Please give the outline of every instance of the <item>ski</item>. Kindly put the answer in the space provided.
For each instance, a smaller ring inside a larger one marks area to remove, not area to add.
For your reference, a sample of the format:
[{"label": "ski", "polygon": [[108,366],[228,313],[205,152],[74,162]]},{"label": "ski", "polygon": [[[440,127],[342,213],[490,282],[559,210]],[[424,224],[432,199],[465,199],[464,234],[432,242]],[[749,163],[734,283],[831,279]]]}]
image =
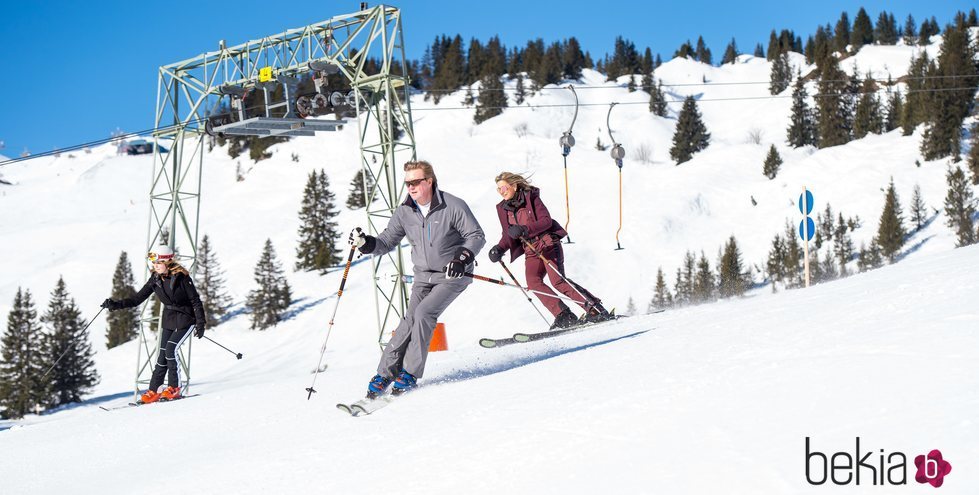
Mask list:
[{"label": "ski", "polygon": [[373,399],[365,398],[349,404],[341,403],[336,404],[337,408],[355,417],[369,415],[388,405],[393,401],[395,397],[390,395],[384,395]]},{"label": "ski", "polygon": [[[112,407],[99,406],[99,408],[105,411],[110,411],[127,408],[143,406],[149,404],[137,401],[135,402],[130,402],[126,404]],[[180,398],[171,400],[160,399],[157,403],[168,402],[173,402],[185,399],[186,398],[195,397],[200,394],[190,394],[192,395],[181,396]]]},{"label": "ski", "polygon": [[488,338],[484,338],[480,339],[479,343],[481,347],[488,348],[495,348],[513,344],[517,343],[519,342],[512,337],[508,338],[496,339]]},{"label": "ski", "polygon": [[517,342],[522,343],[540,340],[592,328],[613,321],[615,321],[625,317],[620,315],[616,315],[612,319],[601,322],[581,324],[566,328],[534,333],[517,333],[511,338]]}]

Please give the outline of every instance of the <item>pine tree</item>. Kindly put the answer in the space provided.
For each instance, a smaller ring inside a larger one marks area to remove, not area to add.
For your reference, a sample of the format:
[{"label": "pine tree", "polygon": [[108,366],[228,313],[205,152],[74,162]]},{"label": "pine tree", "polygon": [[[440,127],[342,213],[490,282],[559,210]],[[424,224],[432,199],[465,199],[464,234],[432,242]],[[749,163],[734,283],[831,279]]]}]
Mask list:
[{"label": "pine tree", "polygon": [[20,418],[45,403],[48,396],[49,383],[40,379],[46,370],[47,354],[41,329],[37,321],[37,314],[32,301],[30,291],[18,288],[11,311],[8,315],[7,331],[3,335],[0,347],[0,405],[2,417],[10,419]]},{"label": "pine tree", "polygon": [[772,144],[768,154],[764,162],[763,170],[763,174],[771,180],[775,178],[783,162],[774,144]]},{"label": "pine tree", "polygon": [[570,37],[565,44],[564,49],[562,53],[563,77],[570,80],[579,80],[582,76],[582,69],[588,66],[585,54],[582,51],[579,41],[574,37]]},{"label": "pine tree", "polygon": [[846,48],[850,41],[850,24],[847,13],[843,12],[840,18],[835,26],[833,42],[833,50],[842,53],[846,53]]},{"label": "pine tree", "polygon": [[889,132],[899,127],[904,104],[901,92],[889,90],[889,95],[886,116],[884,122],[884,131]]},{"label": "pine tree", "polygon": [[365,173],[363,168],[356,173],[349,186],[350,187],[346,204],[347,208],[352,210],[367,207],[367,196],[374,187],[375,183],[371,175]]},{"label": "pine tree", "polygon": [[526,98],[526,89],[524,83],[524,78],[522,73],[518,73],[516,77],[515,90],[515,103],[519,105],[523,104]]},{"label": "pine tree", "polygon": [[941,30],[934,16],[922,22],[919,31],[919,46],[925,46],[931,44],[931,37],[936,35],[941,34]]},{"label": "pine tree", "polygon": [[873,239],[868,249],[861,244],[860,255],[858,262],[858,269],[862,272],[872,269],[878,268],[883,265],[883,257],[881,248],[876,239]]},{"label": "pine tree", "polygon": [[820,277],[817,283],[830,281],[838,278],[838,274],[836,270],[836,259],[832,252],[828,247],[821,261],[817,252],[814,257],[814,262],[819,265]]},{"label": "pine tree", "polygon": [[713,272],[707,259],[703,251],[697,264],[697,269],[693,285],[693,299],[696,304],[710,302],[716,299],[716,283]]},{"label": "pine tree", "polygon": [[833,229],[833,214],[831,209],[831,205],[827,203],[826,208],[823,212],[817,213],[817,218],[815,222],[816,228],[814,239],[814,245],[817,250],[821,248],[824,242],[832,242]]},{"label": "pine tree", "polygon": [[85,323],[73,299],[68,294],[64,280],[60,277],[52,294],[47,311],[40,320],[47,325],[50,331],[45,335],[48,367],[53,366],[47,378],[50,382],[50,405],[57,406],[77,402],[99,382],[99,376],[95,368],[93,357],[94,355]]},{"label": "pine tree", "polygon": [[[109,349],[129,341],[138,335],[140,322],[138,308],[128,308],[109,312],[106,318],[108,326],[106,331],[107,347]],[[111,297],[116,301],[134,296],[136,292],[134,288],[135,282],[126,251],[122,251],[113,275]]]},{"label": "pine tree", "polygon": [[250,292],[247,299],[246,306],[251,314],[251,329],[264,330],[275,325],[282,320],[285,311],[291,303],[291,290],[276,257],[274,249],[270,239],[267,239],[260,259],[255,268],[254,275],[258,288]]},{"label": "pine tree", "polygon": [[916,184],[914,188],[910,208],[911,221],[914,225],[914,230],[915,232],[919,231],[924,224],[927,218],[927,209],[922,197],[920,186]]},{"label": "pine tree", "polygon": [[674,285],[676,293],[674,299],[677,305],[683,306],[694,303],[694,285],[696,270],[696,259],[693,252],[688,251],[684,258],[682,266],[677,272],[677,280]]},{"label": "pine tree", "polygon": [[433,52],[433,58],[436,62],[433,79],[432,94],[433,101],[437,104],[442,96],[461,87],[464,83],[466,66],[463,52],[461,36],[457,35],[451,41],[444,35],[437,43],[440,47],[437,54]]},{"label": "pine tree", "polygon": [[854,52],[858,51],[862,46],[873,43],[873,37],[874,31],[871,19],[865,10],[861,7],[854,19],[853,26],[850,36],[850,43]]},{"label": "pine tree", "polygon": [[743,295],[747,289],[750,281],[742,265],[741,254],[734,236],[732,235],[725,246],[720,260],[718,269],[719,273],[719,291],[720,297],[725,298]]},{"label": "pine tree", "polygon": [[909,14],[906,20],[902,30],[902,36],[904,44],[908,46],[912,46],[917,43],[916,24],[911,14]]},{"label": "pine tree", "polygon": [[944,205],[944,210],[947,217],[946,224],[956,233],[957,239],[956,246],[959,247],[971,245],[977,242],[976,233],[973,229],[972,219],[976,214],[976,201],[964,173],[960,167],[948,171],[947,176],[948,190]]},{"label": "pine tree", "polygon": [[808,96],[801,73],[797,73],[795,85],[792,96],[792,113],[790,119],[790,125],[787,131],[787,139],[789,144],[796,148],[809,145],[813,145],[817,144],[816,131],[813,112],[808,105]]},{"label": "pine tree", "polygon": [[949,156],[957,158],[960,152],[961,126],[974,102],[974,94],[979,82],[979,68],[975,62],[976,49],[970,39],[969,31],[963,26],[946,28],[937,60],[937,79],[932,80],[936,90],[931,96],[932,116],[923,136],[921,150],[925,159],[932,160]]},{"label": "pine tree", "polygon": [[561,54],[561,50],[559,44],[553,43],[541,55],[534,66],[527,61],[529,75],[534,82],[536,88],[541,88],[550,84],[559,84],[562,75]]},{"label": "pine tree", "polygon": [[881,45],[895,45],[898,37],[898,32],[895,19],[893,15],[886,12],[881,12],[874,29],[874,42]]},{"label": "pine tree", "polygon": [[637,314],[637,309],[635,303],[633,299],[630,294],[630,296],[628,299],[626,310],[626,314],[629,316],[633,316]]},{"label": "pine tree", "polygon": [[679,116],[673,140],[673,145],[670,150],[670,157],[676,161],[678,165],[691,159],[694,153],[704,150],[709,146],[710,134],[703,122],[695,100],[692,96],[687,96]]},{"label": "pine tree", "polygon": [[979,185],[979,122],[972,125],[971,132],[970,150],[967,159],[967,164],[971,177],[971,183],[974,185]]},{"label": "pine tree", "polygon": [[487,120],[503,113],[503,109],[507,107],[507,98],[503,90],[504,88],[499,76],[492,74],[488,74],[480,80],[479,98],[474,115],[474,123],[478,125]]},{"label": "pine tree", "polygon": [[886,194],[885,203],[879,222],[878,232],[876,238],[881,250],[881,254],[885,257],[892,263],[895,261],[897,255],[905,243],[906,232],[903,225],[903,219],[902,210],[897,196],[895,187],[892,179],[890,183]]},{"label": "pine tree", "polygon": [[702,36],[699,36],[696,47],[695,54],[696,59],[702,63],[712,65],[712,57],[711,52],[709,48],[707,48]]},{"label": "pine tree", "polygon": [[845,277],[848,272],[846,266],[847,262],[849,262],[853,255],[853,243],[849,233],[848,227],[841,213],[840,212],[834,231],[834,242],[833,246],[839,265],[839,271],[840,275]]},{"label": "pine tree", "polygon": [[335,195],[330,190],[329,180],[323,169],[318,173],[314,170],[308,177],[299,214],[300,222],[296,269],[309,271],[318,270],[325,273],[326,269],[340,262],[340,251],[337,247],[341,236],[335,219],[338,213],[335,207]]},{"label": "pine tree", "polygon": [[736,43],[734,37],[731,41],[727,46],[721,61],[722,65],[735,62],[739,54],[737,48]]},{"label": "pine tree", "polygon": [[861,94],[855,110],[853,125],[853,134],[855,139],[860,139],[871,133],[876,134],[881,134],[884,129],[884,124],[880,106],[880,102],[876,94],[876,86],[874,81],[868,74],[863,83],[861,89]]},{"label": "pine tree", "polygon": [[785,244],[780,235],[776,234],[772,242],[772,246],[767,259],[766,267],[772,286],[772,291],[776,292],[776,282],[783,282],[786,277],[785,259],[786,255],[786,249]]},{"label": "pine tree", "polygon": [[663,272],[662,267],[658,267],[656,283],[654,290],[654,296],[647,309],[647,313],[652,313],[659,310],[672,307],[673,303],[673,299],[665,281],[665,277]]},{"label": "pine tree", "polygon": [[759,58],[765,58],[766,56],[764,48],[761,43],[757,43],[755,49],[753,53],[753,56]]},{"label": "pine tree", "polygon": [[923,50],[919,57],[912,56],[908,72],[906,100],[903,107],[900,120],[900,125],[902,129],[902,134],[906,136],[911,135],[916,127],[925,121],[930,111],[929,95],[931,83],[927,77],[931,71],[937,70],[929,60],[927,51]]},{"label": "pine tree", "polygon": [[770,74],[770,83],[769,90],[771,95],[777,95],[783,92],[791,83],[792,76],[791,73],[791,66],[789,62],[788,52],[783,52],[773,59]]},{"label": "pine tree", "polygon": [[649,108],[650,112],[660,117],[666,117],[667,113],[667,103],[662,88],[662,81],[658,81],[653,85],[651,85],[649,91],[650,95]]},{"label": "pine tree", "polygon": [[695,50],[688,39],[685,43],[680,46],[674,54],[674,58],[695,58]]},{"label": "pine tree", "polygon": [[803,261],[804,253],[801,245],[799,236],[793,225],[786,223],[785,238],[785,259],[784,263],[787,283],[790,287],[797,287],[803,285]]},{"label": "pine tree", "polygon": [[213,327],[219,324],[221,317],[225,315],[231,304],[231,297],[226,293],[224,275],[210,242],[209,237],[206,233],[203,238],[197,256],[196,275],[195,273],[196,286],[204,308],[205,316],[208,326]]},{"label": "pine tree", "polygon": [[840,69],[835,57],[827,57],[823,64],[819,84],[819,95],[816,102],[818,144],[819,148],[823,148],[845,144],[850,141],[851,115],[845,94],[848,90],[847,75]]}]

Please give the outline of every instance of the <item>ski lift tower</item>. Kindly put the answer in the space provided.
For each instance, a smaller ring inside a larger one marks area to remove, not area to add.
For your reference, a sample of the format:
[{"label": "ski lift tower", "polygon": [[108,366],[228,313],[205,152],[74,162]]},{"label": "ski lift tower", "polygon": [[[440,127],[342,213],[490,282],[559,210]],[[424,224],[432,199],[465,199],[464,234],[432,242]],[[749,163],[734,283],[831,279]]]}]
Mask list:
[{"label": "ski lift tower", "polygon": [[[410,89],[407,75],[400,9],[382,4],[369,9],[362,3],[361,10],[228,48],[222,40],[217,50],[159,68],[147,251],[162,243],[172,247],[180,260],[195,274],[200,219],[201,179],[207,137],[263,136],[300,137],[339,129],[349,117],[357,120],[361,165],[374,184],[367,194],[367,225],[373,235],[383,228],[404,195],[404,186],[396,177],[396,164],[415,159],[415,145],[409,101]],[[404,316],[408,301],[403,253],[400,247],[386,256],[371,258],[379,343],[384,344],[386,326]],[[153,314],[153,304],[144,304],[141,310],[135,393],[148,384],[159,345],[160,313]],[[183,387],[190,385],[190,342],[181,352]],[[342,74],[343,90],[328,87],[328,76]],[[393,276],[378,276],[380,266],[389,262],[397,273]],[[312,80],[312,89],[304,94],[299,94]],[[334,119],[318,118],[333,113]]]}]

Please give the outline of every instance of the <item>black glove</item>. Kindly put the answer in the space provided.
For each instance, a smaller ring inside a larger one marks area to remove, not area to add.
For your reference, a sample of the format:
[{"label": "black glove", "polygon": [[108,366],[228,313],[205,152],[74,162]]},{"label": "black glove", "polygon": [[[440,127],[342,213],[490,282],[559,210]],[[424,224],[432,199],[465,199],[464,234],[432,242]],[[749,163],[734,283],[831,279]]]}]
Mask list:
[{"label": "black glove", "polygon": [[529,231],[528,227],[521,225],[510,225],[508,229],[508,235],[513,239],[518,239],[522,237],[526,237],[528,235]]},{"label": "black glove", "polygon": [[113,300],[110,298],[106,298],[103,302],[100,307],[112,311],[120,309],[121,303]]},{"label": "black glove", "polygon": [[466,266],[474,259],[473,253],[469,250],[461,246],[456,252],[454,259],[447,264],[444,270],[447,278],[452,279],[461,278],[465,273]]},{"label": "black glove", "polygon": [[376,239],[372,236],[365,234],[360,227],[357,227],[351,231],[347,242],[352,246],[356,246],[362,254],[370,254],[376,248]]},{"label": "black glove", "polygon": [[202,322],[198,321],[200,322],[195,322],[195,329],[194,333],[195,335],[198,339],[203,338],[205,330],[206,330],[206,322]]},{"label": "black glove", "polygon": [[502,258],[504,253],[503,249],[496,245],[491,248],[488,254],[489,260],[493,263],[499,262]]}]

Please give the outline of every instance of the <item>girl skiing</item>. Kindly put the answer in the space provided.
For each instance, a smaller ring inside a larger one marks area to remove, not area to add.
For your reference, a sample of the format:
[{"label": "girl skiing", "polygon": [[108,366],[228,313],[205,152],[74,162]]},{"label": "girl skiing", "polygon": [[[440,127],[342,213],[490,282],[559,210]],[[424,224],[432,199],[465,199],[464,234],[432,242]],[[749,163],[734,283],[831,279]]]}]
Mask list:
[{"label": "girl skiing", "polygon": [[503,199],[496,207],[502,230],[501,240],[490,249],[488,256],[491,262],[496,263],[501,259],[505,251],[509,251],[512,261],[525,253],[525,273],[529,289],[553,294],[552,290],[542,281],[546,272],[550,281],[557,291],[578,303],[586,312],[580,320],[560,299],[539,294],[536,295],[555,318],[552,328],[566,328],[582,322],[597,322],[613,318],[602,306],[600,300],[582,287],[565,278],[563,249],[560,240],[568,234],[556,221],[552,220],[546,207],[541,200],[539,189],[530,185],[527,179],[517,173],[503,172],[496,177],[497,190]]},{"label": "girl skiing", "polygon": [[[155,293],[164,307],[162,315],[162,332],[157,362],[152,374],[148,390],[141,395],[140,402],[151,403],[160,400],[173,400],[181,398],[180,360],[177,350],[193,331],[198,338],[203,337],[206,326],[204,308],[189,272],[174,260],[174,252],[170,247],[160,245],[147,254],[147,262],[153,272],[144,286],[132,297],[117,301],[107,298],[101,306],[111,311],[138,306],[146,300],[151,293]],[[160,392],[166,374],[168,387]]]}]

